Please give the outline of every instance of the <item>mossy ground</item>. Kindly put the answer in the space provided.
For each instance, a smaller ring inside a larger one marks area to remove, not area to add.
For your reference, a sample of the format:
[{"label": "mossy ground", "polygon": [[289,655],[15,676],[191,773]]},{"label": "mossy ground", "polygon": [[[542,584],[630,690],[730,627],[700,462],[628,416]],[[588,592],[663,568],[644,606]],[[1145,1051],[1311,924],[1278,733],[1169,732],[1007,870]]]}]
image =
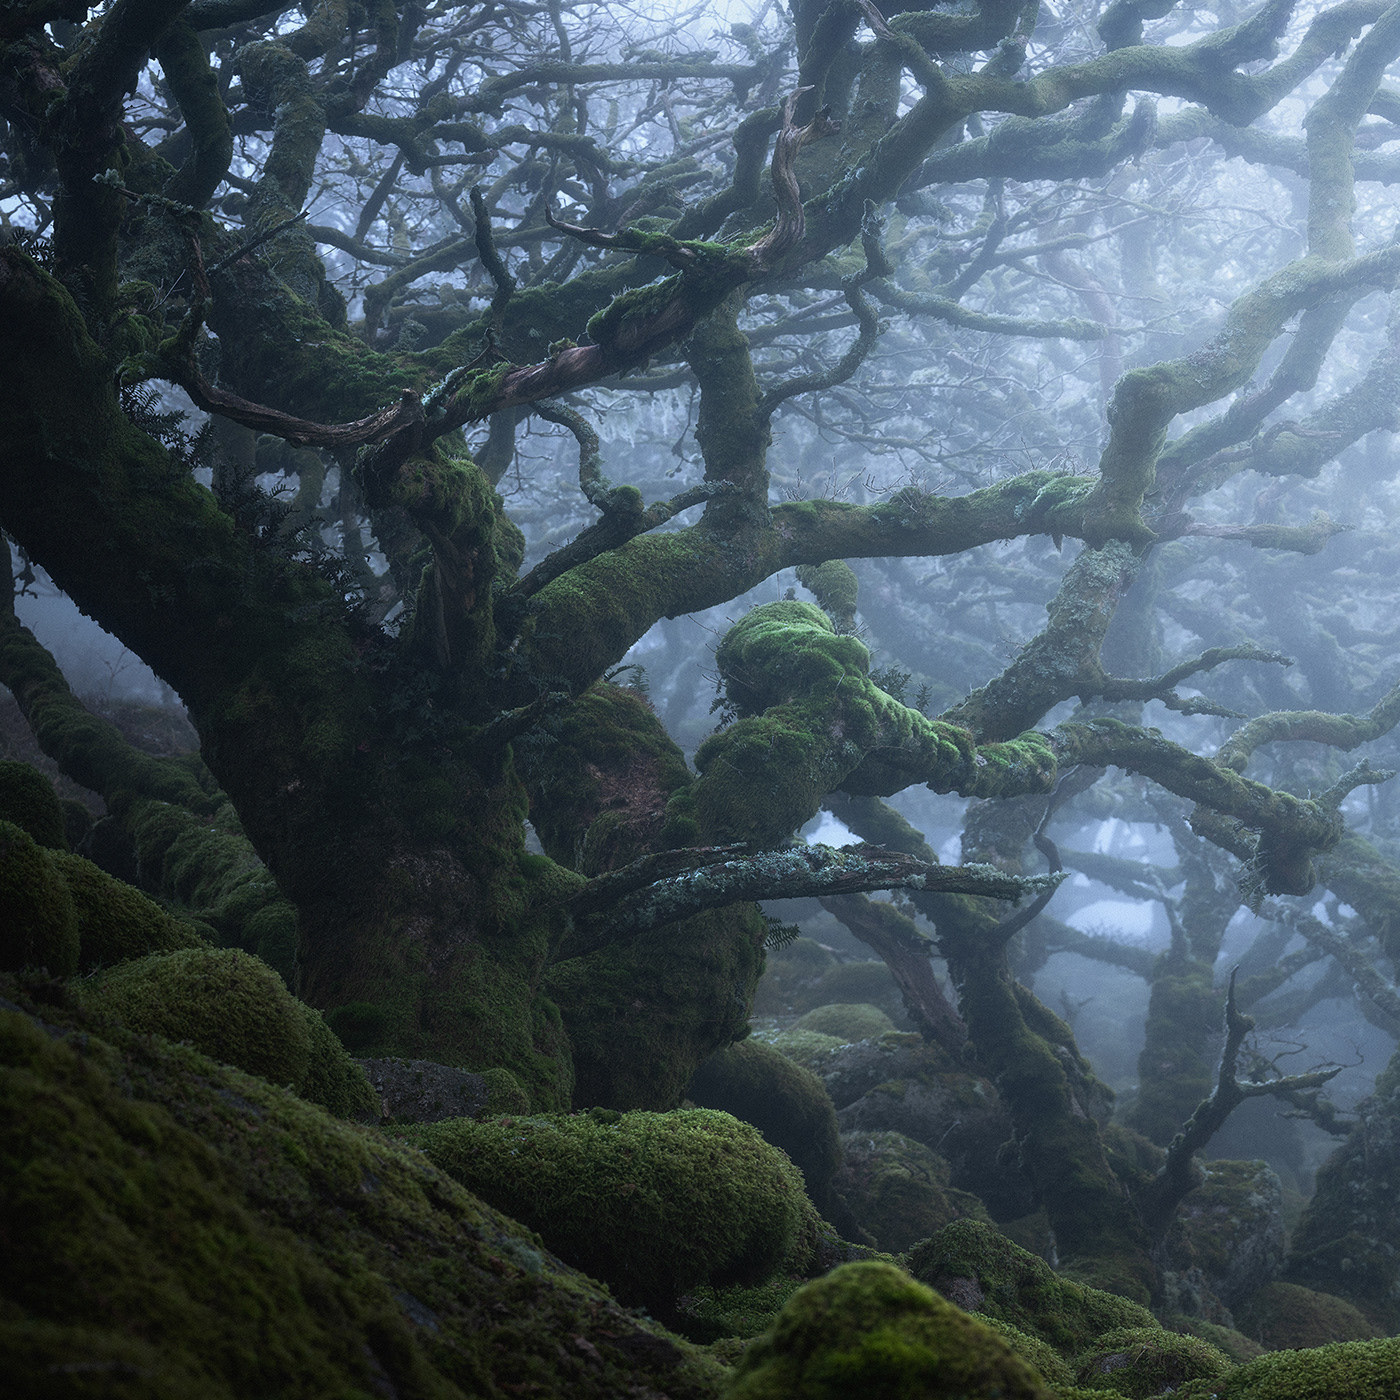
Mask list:
[{"label": "mossy ground", "polygon": [[1242,1302],[1234,1311],[1237,1329],[1269,1350],[1314,1348],[1337,1342],[1364,1340],[1379,1336],[1380,1332],[1357,1308],[1344,1299],[1287,1282],[1277,1280],[1267,1284]]},{"label": "mossy ground", "polygon": [[1198,1338],[1176,1334],[1155,1326],[1148,1328],[1123,1328],[1105,1333],[1072,1363],[1080,1386],[1096,1386],[1136,1400],[1176,1391],[1184,1382],[1198,1379],[1217,1380],[1233,1370],[1233,1363],[1209,1343]]},{"label": "mossy ground", "polygon": [[896,1030],[893,1021],[876,1006],[861,1003],[849,1004],[836,1003],[817,1007],[800,1017],[792,1029],[839,1037],[847,1043],[877,1039]]},{"label": "mossy ground", "polygon": [[100,1395],[111,1400],[220,1400],[253,1395],[313,1400],[539,1394],[607,1397],[662,1392],[678,1400],[718,1397],[724,1372],[702,1352],[623,1311],[592,1281],[561,1264],[528,1231],[486,1206],[416,1154],[373,1131],[341,1122],[284,1091],[162,1039],[116,1031],[101,1039],[71,1009],[44,1007],[47,1024],[14,1007],[28,995],[12,978],[0,990],[0,1160],[7,1185],[0,1202],[6,1266],[0,1278],[0,1342],[9,1393],[44,1400]]},{"label": "mossy ground", "polygon": [[1175,1392],[1179,1400],[1394,1400],[1400,1369],[1400,1338],[1332,1344],[1309,1350],[1275,1352],[1250,1362],[1218,1380],[1203,1379],[1187,1382]]}]

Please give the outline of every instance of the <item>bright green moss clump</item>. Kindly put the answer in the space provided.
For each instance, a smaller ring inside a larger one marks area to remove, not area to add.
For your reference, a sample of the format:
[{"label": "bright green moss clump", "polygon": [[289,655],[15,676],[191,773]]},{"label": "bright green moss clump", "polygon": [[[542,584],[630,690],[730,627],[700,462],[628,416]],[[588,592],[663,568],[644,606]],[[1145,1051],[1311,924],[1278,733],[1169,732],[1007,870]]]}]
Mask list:
[{"label": "bright green moss clump", "polygon": [[339,1114],[354,1116],[374,1114],[378,1101],[366,1079],[318,1013],[292,997],[276,973],[254,957],[235,949],[196,948],[129,961],[83,985],[79,994],[85,1006],[98,1017],[135,1032],[191,1044],[206,1055],[293,1090]]},{"label": "bright green moss clump", "polygon": [[718,1111],[694,1110],[659,1113],[594,1110],[590,1113],[476,1121],[460,1119],[403,1128],[400,1135],[471,1191],[539,1232],[550,1250],[609,1284],[623,1301],[644,1305],[658,1315],[673,1315],[678,1294],[697,1285],[756,1284],[774,1271],[814,1215],[796,1168],[752,1127]]},{"label": "bright green moss clump", "polygon": [[1216,1380],[1203,1379],[1187,1382],[1174,1393],[1177,1400],[1395,1400],[1400,1382],[1400,1337],[1329,1345],[1310,1350],[1277,1352],[1265,1355]]},{"label": "bright green moss clump", "polygon": [[838,1037],[848,1043],[876,1039],[897,1029],[886,1014],[872,1004],[837,1004],[818,1007],[802,1016],[795,1024],[794,1029]]},{"label": "bright green moss clump", "polygon": [[1119,1329],[1103,1335],[1074,1362],[1077,1384],[1086,1387],[1097,1387],[1139,1400],[1177,1390],[1184,1381],[1199,1379],[1215,1380],[1228,1374],[1234,1368],[1231,1362],[1209,1342],[1152,1327]]},{"label": "bright green moss clump", "polygon": [[25,967],[46,968],[53,976],[68,977],[78,969],[79,934],[74,902],[53,854],[35,842],[30,834],[12,821],[0,821],[0,951],[0,970],[17,971]]},{"label": "bright green moss clump", "polygon": [[[60,1008],[44,1007],[49,1026],[16,1012],[0,1012],[0,1236],[5,1242],[5,1268],[0,1271],[0,1345],[7,1393],[39,1400],[241,1400],[258,1395],[293,1400],[545,1395],[595,1400],[662,1392],[676,1400],[718,1400],[723,1372],[695,1347],[621,1311],[599,1286],[545,1254],[537,1239],[377,1132],[346,1124],[273,1086],[166,1041],[116,1032],[105,1042]],[[25,1000],[14,979],[4,979],[0,997]]]},{"label": "bright green moss clump", "polygon": [[4,759],[0,764],[0,820],[11,822],[25,830],[40,846],[55,850],[67,850],[63,809],[51,783],[43,774],[29,764]]},{"label": "bright green moss clump", "polygon": [[1014,1244],[989,1225],[966,1218],[955,1222],[913,1249],[908,1260],[911,1273],[969,1311],[984,1312],[1046,1342],[1067,1359],[1080,1354],[1104,1334],[1122,1328],[1157,1328],[1148,1310],[1128,1300],[1057,1276],[1047,1263]]},{"label": "bright green moss clump", "polygon": [[845,1265],[794,1293],[770,1330],[753,1342],[738,1362],[727,1400],[912,1400],[1052,1400],[1040,1376],[1000,1337],[888,1263],[868,1262]]}]

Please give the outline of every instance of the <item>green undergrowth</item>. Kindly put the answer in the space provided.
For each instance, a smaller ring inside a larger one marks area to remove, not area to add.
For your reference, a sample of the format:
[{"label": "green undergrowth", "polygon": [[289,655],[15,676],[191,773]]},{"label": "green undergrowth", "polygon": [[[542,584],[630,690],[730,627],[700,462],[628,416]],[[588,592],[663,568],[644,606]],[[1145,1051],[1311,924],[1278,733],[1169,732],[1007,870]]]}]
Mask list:
[{"label": "green undergrowth", "polygon": [[1155,1326],[1118,1329],[1104,1334],[1073,1362],[1076,1383],[1082,1387],[1095,1387],[1137,1400],[1178,1391],[1184,1382],[1201,1379],[1214,1382],[1229,1374],[1234,1364],[1211,1344],[1198,1338],[1169,1332]]},{"label": "green undergrowth", "polygon": [[1235,1309],[1234,1318],[1238,1329],[1270,1350],[1317,1348],[1331,1343],[1365,1340],[1383,1335],[1360,1310],[1345,1299],[1276,1279],[1256,1291]]},{"label": "green undergrowth", "polygon": [[99,1037],[72,1008],[37,1006],[12,977],[0,987],[0,1162],[6,1184],[0,1206],[6,1263],[0,1278],[0,1345],[8,1392],[32,1400],[101,1396],[105,1400],[230,1400],[255,1395],[290,1400],[368,1400],[375,1396],[454,1397],[669,1395],[674,1400],[719,1396],[724,1371],[699,1349],[620,1309],[600,1286],[551,1257],[536,1235],[485,1205],[421,1157],[375,1131],[340,1121],[283,1090],[165,1040],[116,1030]]},{"label": "green undergrowth", "polygon": [[837,1037],[847,1043],[870,1039],[874,1040],[897,1030],[893,1021],[877,1007],[869,1004],[837,1004],[816,1007],[798,1019],[792,1029]]},{"label": "green undergrowth", "polygon": [[593,1110],[585,1114],[551,1114],[477,1121],[460,1119],[399,1129],[400,1136],[483,1199],[535,1229],[555,1253],[607,1282],[624,1302],[643,1305],[660,1317],[676,1314],[678,1296],[698,1285],[758,1284],[804,1251],[814,1249],[821,1225],[792,1163],[749,1125],[721,1112],[699,1109],[660,1113]]}]

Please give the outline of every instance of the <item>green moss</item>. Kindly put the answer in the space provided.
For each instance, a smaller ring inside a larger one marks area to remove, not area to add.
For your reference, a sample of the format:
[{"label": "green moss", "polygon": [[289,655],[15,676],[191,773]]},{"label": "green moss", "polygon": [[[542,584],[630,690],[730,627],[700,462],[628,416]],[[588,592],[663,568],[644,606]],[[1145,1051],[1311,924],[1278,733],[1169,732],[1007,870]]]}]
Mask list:
[{"label": "green moss", "polygon": [[859,588],[857,577],[847,563],[839,560],[832,560],[818,565],[800,567],[796,570],[798,581],[816,597],[818,603],[831,619],[839,632],[850,632],[854,630]]},{"label": "green moss", "polygon": [[1092,1346],[1074,1360],[1076,1382],[1082,1386],[1097,1386],[1137,1400],[1173,1391],[1187,1381],[1199,1379],[1216,1380],[1233,1370],[1233,1363],[1209,1343],[1198,1338],[1174,1334],[1155,1326],[1112,1330],[1097,1338]]},{"label": "green moss", "polygon": [[46,968],[53,976],[68,977],[77,970],[79,955],[79,928],[73,900],[53,853],[38,845],[29,833],[11,821],[0,821],[0,907],[5,913],[0,925],[0,970],[16,971],[26,967]]},{"label": "green moss", "polygon": [[1005,1339],[1013,1351],[1032,1366],[1055,1390],[1057,1397],[1063,1397],[1063,1387],[1074,1385],[1074,1372],[1070,1365],[1044,1341],[1020,1330],[1010,1324],[983,1314],[978,1320]]},{"label": "green moss", "polygon": [[752,1338],[769,1329],[788,1300],[806,1281],[799,1277],[781,1274],[756,1286],[735,1285],[718,1289],[702,1285],[682,1297],[677,1324],[678,1329],[696,1342],[711,1343],[721,1338]]},{"label": "green moss", "polygon": [[832,1004],[818,1007],[804,1014],[796,1023],[793,1029],[838,1037],[849,1043],[865,1040],[875,1040],[897,1029],[888,1016],[872,1004]]},{"label": "green moss", "polygon": [[1223,996],[1213,986],[1213,972],[1209,966],[1179,958],[1152,979],[1145,1044],[1139,1058],[1139,1093],[1127,1116],[1129,1124],[1159,1146],[1166,1147],[1211,1089],[1223,1021]]},{"label": "green moss", "polygon": [[836,1112],[819,1078],[771,1047],[749,1038],[719,1052],[699,1066],[688,1088],[688,1097],[701,1107],[721,1110],[756,1126],[766,1140],[786,1153],[802,1172],[810,1196],[824,1212],[833,1173],[842,1159]]},{"label": "green moss", "polygon": [[848,1043],[843,1037],[824,1034],[808,1030],[790,1030],[772,1034],[770,1039],[759,1031],[753,1038],[769,1045],[801,1067],[819,1074],[833,1051],[841,1048]]},{"label": "green moss", "polygon": [[1396,1393],[1396,1378],[1400,1373],[1400,1338],[1328,1345],[1308,1350],[1283,1351],[1260,1357],[1220,1379],[1187,1382],[1176,1393],[1180,1400],[1392,1400]]},{"label": "green moss", "polygon": [[487,1088],[487,1102],[482,1108],[480,1116],[487,1119],[503,1115],[528,1113],[530,1109],[530,1097],[512,1073],[507,1069],[496,1067],[483,1070],[482,1076]]},{"label": "green moss", "polygon": [[984,1312],[1046,1342],[1067,1360],[1077,1355],[1104,1333],[1121,1328],[1152,1328],[1156,1325],[1149,1311],[1125,1299],[1058,1276],[1045,1261],[1018,1247],[988,1224],[960,1219],[910,1251],[909,1272],[970,1311]]},{"label": "green moss", "polygon": [[1356,1307],[1344,1299],[1287,1282],[1273,1281],[1256,1291],[1235,1309],[1236,1328],[1271,1351],[1324,1346],[1329,1343],[1370,1339],[1381,1334]]},{"label": "green moss", "polygon": [[811,1212],[798,1171],[753,1128],[725,1114],[700,1109],[661,1114],[544,1115],[476,1121],[460,1119],[402,1129],[402,1136],[467,1188],[537,1230],[551,1250],[607,1282],[623,1301],[642,1304],[661,1316],[674,1313],[679,1294],[699,1284],[757,1283],[779,1266]]},{"label": "green moss", "polygon": [[55,853],[53,860],[64,879],[73,898],[79,936],[79,957],[81,970],[89,971],[153,954],[203,946],[201,938],[190,925],[180,922],[141,892],[105,872],[92,862],[71,853]]},{"label": "green moss", "polygon": [[1264,1353],[1266,1349],[1256,1340],[1233,1328],[1191,1317],[1177,1315],[1163,1319],[1170,1330],[1197,1337],[1210,1343],[1237,1366],[1253,1360]]},{"label": "green moss", "polygon": [[950,1187],[948,1163],[926,1146],[895,1132],[848,1132],[841,1135],[842,1165],[833,1180],[833,1186],[858,1224],[883,1252],[902,1253],[958,1218],[971,1218],[991,1222],[977,1196]]},{"label": "green moss", "polygon": [[96,1015],[116,1022],[131,1030],[193,1045],[204,1054],[280,1085],[294,1087],[305,1081],[310,1055],[310,1035],[297,1004],[275,973],[253,956],[231,949],[191,949],[128,961],[86,983],[81,990],[83,1004]]},{"label": "green moss", "polygon": [[362,1069],[352,1060],[339,1040],[318,1011],[298,1001],[293,1003],[305,1026],[308,1040],[307,1067],[297,1090],[300,1097],[320,1106],[337,1117],[365,1121],[379,1119],[380,1100]]},{"label": "green moss", "polygon": [[262,907],[245,922],[241,942],[279,974],[289,989],[295,990],[299,940],[296,908],[287,901],[280,900]]},{"label": "green moss", "polygon": [[891,1265],[873,1262],[847,1264],[793,1294],[771,1329],[748,1346],[737,1364],[727,1396],[731,1400],[842,1400],[857,1395],[875,1400],[959,1400],[972,1396],[995,1396],[1002,1400],[1051,1400],[1040,1376],[1000,1337]]},{"label": "green moss", "polygon": [[[0,1228],[7,1266],[0,1273],[0,1346],[8,1391],[38,1400],[173,1400],[274,1395],[286,1400],[536,1394],[603,1400],[639,1392],[696,1400],[718,1397],[724,1371],[699,1350],[618,1308],[602,1288],[547,1255],[538,1239],[378,1132],[343,1123],[275,1087],[166,1041],[116,1032],[108,1042],[47,1007],[60,1023],[48,1027],[16,1012],[0,1012]],[[11,978],[0,990],[7,1001],[23,995]]]},{"label": "green moss", "polygon": [[23,829],[41,846],[56,850],[66,850],[68,846],[63,809],[51,783],[46,776],[28,764],[4,759],[0,764],[0,820],[11,822]]}]

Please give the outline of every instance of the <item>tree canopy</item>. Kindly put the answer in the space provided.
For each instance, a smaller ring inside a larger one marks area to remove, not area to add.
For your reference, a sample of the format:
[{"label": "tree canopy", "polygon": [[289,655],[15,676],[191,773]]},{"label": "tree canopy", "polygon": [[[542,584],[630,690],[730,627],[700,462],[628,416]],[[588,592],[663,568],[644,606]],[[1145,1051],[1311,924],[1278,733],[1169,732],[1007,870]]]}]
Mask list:
[{"label": "tree canopy", "polygon": [[[744,1036],[771,932],[755,900],[816,897],[887,962],[926,1041],[982,1066],[1008,1105],[1022,1174],[1081,1276],[1146,1301],[1160,1285],[1153,1252],[1200,1175],[1192,1160],[1241,1100],[1271,1094],[1344,1136],[1321,1069],[1287,1076],[1247,1047],[1251,1005],[1283,1026],[1339,987],[1393,1034],[1400,810],[1384,784],[1399,716],[1393,432],[1400,428],[1400,324],[1388,301],[1400,271],[1389,186],[1400,179],[1400,4],[918,3],[886,12],[867,0],[679,12],[555,0],[269,4],[267,0],[15,0],[1,8],[0,524],[19,552],[180,694],[200,739],[199,759],[145,755],[83,706],[12,609],[0,621],[0,672],[48,755],[108,805],[93,857],[196,922],[213,941],[263,952],[352,1049],[505,1074],[534,1108],[675,1109],[699,1064]],[[1059,951],[1142,976],[1152,992],[1132,1128],[1167,1154],[1137,1176],[1106,1146],[1103,1091],[1068,1027],[1024,985]],[[1171,946],[1159,957],[1054,917],[1067,867],[1164,911]],[[897,804],[912,787],[963,798],[960,864],[945,862]],[[1110,818],[1158,833],[1151,862],[1061,848],[1054,835]],[[1215,968],[1241,907],[1261,917],[1238,977]],[[859,840],[840,849],[792,839],[825,809]],[[1318,1212],[1313,1281],[1342,1293],[1336,1269]]]}]

